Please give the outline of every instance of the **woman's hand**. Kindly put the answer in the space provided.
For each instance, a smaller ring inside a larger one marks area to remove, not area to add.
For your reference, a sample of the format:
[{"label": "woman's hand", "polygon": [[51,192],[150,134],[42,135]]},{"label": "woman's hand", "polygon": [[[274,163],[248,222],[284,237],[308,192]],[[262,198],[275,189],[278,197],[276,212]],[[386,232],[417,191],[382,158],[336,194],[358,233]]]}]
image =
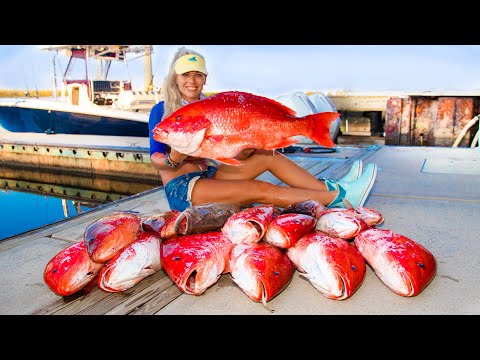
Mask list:
[{"label": "woman's hand", "polygon": [[173,149],[171,149],[170,154],[170,158],[173,162],[181,164],[188,156],[188,155],[183,154]]}]

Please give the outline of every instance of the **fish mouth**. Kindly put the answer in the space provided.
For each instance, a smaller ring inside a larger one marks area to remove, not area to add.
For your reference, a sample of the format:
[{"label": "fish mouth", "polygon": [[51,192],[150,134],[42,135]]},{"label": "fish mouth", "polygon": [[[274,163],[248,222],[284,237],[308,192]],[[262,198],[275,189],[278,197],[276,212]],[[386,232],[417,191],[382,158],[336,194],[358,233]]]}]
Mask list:
[{"label": "fish mouth", "polygon": [[191,272],[188,275],[185,282],[184,291],[189,294],[196,294],[195,288],[196,282],[197,271],[196,269]]},{"label": "fish mouth", "polygon": [[411,276],[407,274],[403,273],[399,274],[399,281],[394,281],[386,276],[382,275],[379,271],[377,275],[383,283],[394,292],[402,296],[406,296],[408,297],[413,295],[414,291],[414,287]]},{"label": "fish mouth", "polygon": [[333,287],[334,286],[328,286],[329,284],[325,282],[317,281],[321,280],[307,273],[300,272],[299,275],[304,277],[321,293],[326,297],[330,299],[339,300],[343,300],[349,297],[350,295],[348,291],[347,283],[345,280],[344,276],[338,274],[335,278],[336,282],[337,282],[337,286]]}]

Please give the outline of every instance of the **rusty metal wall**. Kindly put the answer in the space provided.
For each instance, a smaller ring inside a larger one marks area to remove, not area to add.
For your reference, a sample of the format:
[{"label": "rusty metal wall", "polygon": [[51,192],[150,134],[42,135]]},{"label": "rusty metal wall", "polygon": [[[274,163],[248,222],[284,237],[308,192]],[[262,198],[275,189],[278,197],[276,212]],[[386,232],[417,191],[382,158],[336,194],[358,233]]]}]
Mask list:
[{"label": "rusty metal wall", "polygon": [[[447,147],[452,146],[462,129],[479,112],[480,97],[444,97],[411,96],[390,98],[387,103],[385,122],[385,145],[423,146],[440,146]],[[478,128],[478,124],[468,131],[459,146],[469,146],[472,139]]]}]

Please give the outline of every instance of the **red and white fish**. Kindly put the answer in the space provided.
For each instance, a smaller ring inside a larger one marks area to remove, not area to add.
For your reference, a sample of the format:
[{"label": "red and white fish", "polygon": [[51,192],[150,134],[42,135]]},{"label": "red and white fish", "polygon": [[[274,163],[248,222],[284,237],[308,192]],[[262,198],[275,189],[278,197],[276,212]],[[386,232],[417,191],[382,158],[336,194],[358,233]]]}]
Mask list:
[{"label": "red and white fish", "polygon": [[432,280],[436,273],[436,260],[432,253],[424,247],[411,239],[403,235],[395,233],[390,230],[372,228],[360,233],[354,240],[354,244],[358,249],[367,262],[374,270],[376,274],[384,284],[394,292],[402,296],[409,297],[419,294]]},{"label": "red and white fish", "polygon": [[296,213],[308,215],[318,219],[324,214],[331,210],[318,201],[310,199],[294,203],[284,208],[281,212],[281,214],[292,213]]},{"label": "red and white fish", "polygon": [[230,252],[233,246],[232,242],[221,231],[213,231],[200,234],[194,234],[174,237],[161,242],[160,247],[160,258],[163,269],[182,291],[188,294],[200,295],[206,291],[210,286],[217,282],[221,275],[229,272],[229,264]]},{"label": "red and white fish", "polygon": [[338,118],[340,114],[336,112],[324,112],[297,117],[295,111],[274,100],[249,93],[236,91],[218,93],[201,100],[190,103],[182,107],[163,120],[152,130],[154,139],[162,143],[170,145],[174,149],[184,154],[197,157],[215,159],[220,162],[232,165],[240,165],[241,161],[234,159],[242,150],[250,148],[272,150],[286,147],[299,142],[298,135],[306,136],[322,146],[331,148],[335,146],[330,136],[329,130],[331,122]]},{"label": "red and white fish", "polygon": [[179,211],[174,209],[174,210],[164,212],[152,215],[146,218],[142,219],[141,224],[142,230],[156,235],[161,239],[165,239],[173,237],[177,235],[175,231],[175,220],[179,217],[180,213]]},{"label": "red and white fish", "polygon": [[353,208],[345,210],[352,213],[358,218],[366,222],[367,226],[374,227],[383,223],[384,221],[384,217],[379,211],[369,208],[358,206],[357,208],[353,209]]},{"label": "red and white fish", "polygon": [[366,272],[366,266],[365,261],[361,254],[352,244],[345,240],[339,238],[333,237],[319,231],[315,230],[300,239],[295,245],[287,249],[287,254],[300,272],[302,276],[306,277],[315,288],[326,297],[335,300],[343,300],[352,296],[357,290],[363,282]]},{"label": "red and white fish", "polygon": [[264,236],[266,228],[278,213],[278,209],[272,205],[260,205],[244,209],[230,216],[221,229],[222,233],[226,235],[233,244],[247,243],[252,244],[260,241]]},{"label": "red and white fish", "polygon": [[315,229],[333,237],[337,237],[343,239],[348,240],[352,239],[360,233],[360,232],[369,228],[365,221],[356,217],[354,212],[348,212],[344,210],[329,212],[321,216],[316,222]]},{"label": "red and white fish", "polygon": [[241,244],[235,245],[231,252],[230,261],[230,272],[233,280],[244,292],[248,297],[257,302],[262,302],[266,307],[266,303],[276,296],[285,289],[292,279],[296,268],[283,250],[271,244],[262,241],[254,244]]},{"label": "red and white fish", "polygon": [[155,273],[161,269],[160,252],[160,241],[158,236],[146,232],[142,232],[138,239],[123,249],[115,256],[106,263],[99,273],[98,282],[98,287],[103,290],[109,292],[122,292],[132,287],[145,278]]},{"label": "red and white fish", "polygon": [[280,248],[286,249],[292,246],[302,237],[314,229],[317,220],[313,217],[309,215],[294,213],[287,213],[285,214],[281,214],[271,221],[267,227],[265,232],[264,241]]},{"label": "red and white fish", "polygon": [[52,291],[61,296],[69,296],[77,292],[82,289],[94,280],[104,265],[104,264],[92,261],[86,249],[83,241],[81,241],[69,246],[58,253],[48,262],[44,270],[43,278],[45,282]]},{"label": "red and white fish", "polygon": [[117,212],[96,220],[87,227],[84,233],[84,241],[86,249],[92,260],[99,263],[103,263],[112,258],[125,247],[138,239],[141,231],[141,218],[133,212]]}]

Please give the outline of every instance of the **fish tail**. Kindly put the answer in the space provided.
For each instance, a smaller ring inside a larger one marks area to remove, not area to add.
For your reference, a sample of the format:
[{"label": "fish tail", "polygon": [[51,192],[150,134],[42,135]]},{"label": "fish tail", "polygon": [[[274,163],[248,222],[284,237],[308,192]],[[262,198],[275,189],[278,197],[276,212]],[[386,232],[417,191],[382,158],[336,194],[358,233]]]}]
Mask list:
[{"label": "fish tail", "polygon": [[337,119],[341,115],[337,112],[322,112],[320,113],[312,114],[305,116],[305,119],[309,120],[310,124],[309,129],[309,134],[305,135],[318,144],[318,145],[326,147],[331,148],[335,146],[335,144],[331,138],[330,133],[330,126],[333,121]]}]

